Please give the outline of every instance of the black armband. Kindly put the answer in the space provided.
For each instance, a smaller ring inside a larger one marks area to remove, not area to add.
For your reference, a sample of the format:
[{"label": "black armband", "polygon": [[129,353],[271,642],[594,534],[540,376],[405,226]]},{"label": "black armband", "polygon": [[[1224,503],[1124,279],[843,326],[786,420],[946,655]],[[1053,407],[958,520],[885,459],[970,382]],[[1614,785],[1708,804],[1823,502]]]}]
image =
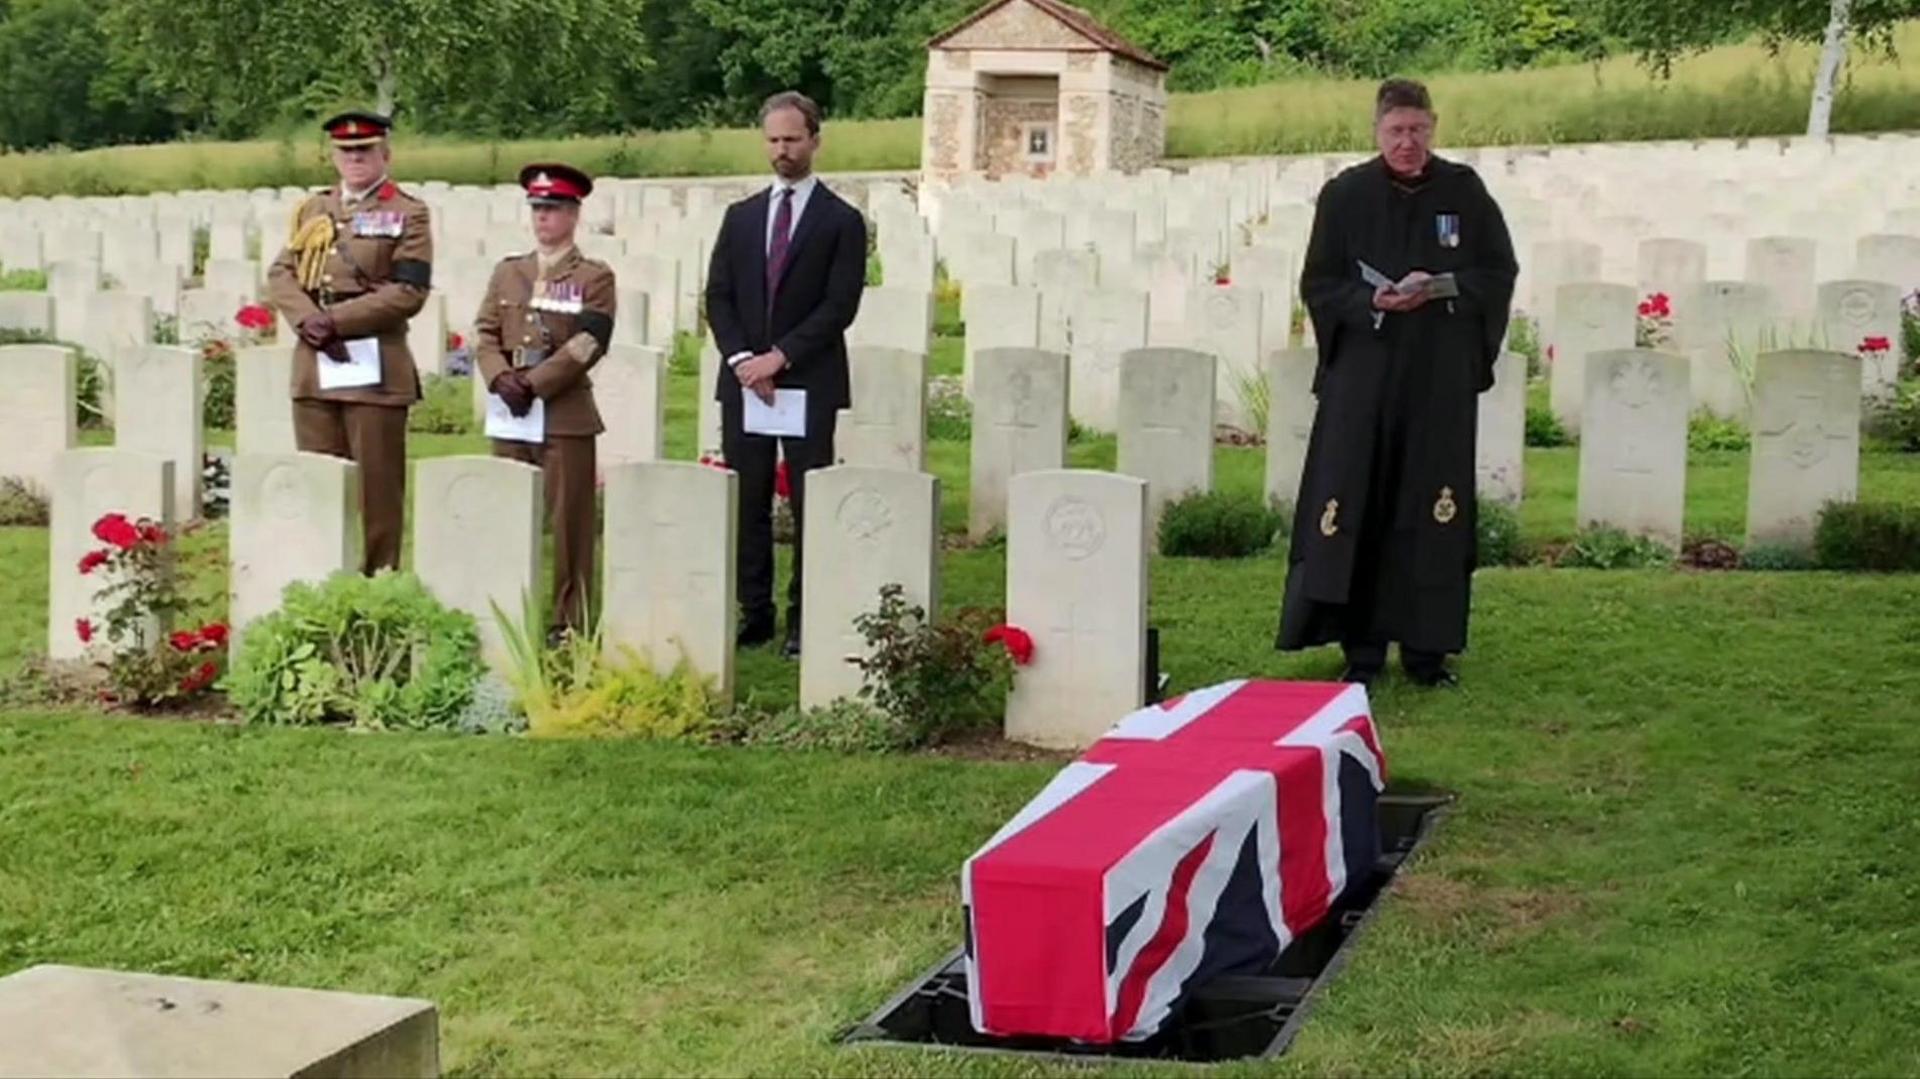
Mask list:
[{"label": "black armband", "polygon": [[402,259],[393,263],[390,276],[393,281],[418,287],[422,289],[431,289],[431,263],[422,260]]},{"label": "black armband", "polygon": [[614,323],[610,315],[595,311],[585,311],[578,317],[579,329],[594,338],[599,348],[603,352],[609,348]]}]

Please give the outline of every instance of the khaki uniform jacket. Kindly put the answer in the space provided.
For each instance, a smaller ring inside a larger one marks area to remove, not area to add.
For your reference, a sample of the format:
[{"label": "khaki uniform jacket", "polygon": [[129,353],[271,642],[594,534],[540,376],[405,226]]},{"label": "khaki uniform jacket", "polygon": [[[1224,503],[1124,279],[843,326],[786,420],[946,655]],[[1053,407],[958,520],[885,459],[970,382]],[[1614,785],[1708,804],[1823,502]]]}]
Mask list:
[{"label": "khaki uniform jacket", "polygon": [[[588,373],[608,349],[616,307],[616,278],[608,264],[585,257],[574,247],[548,267],[546,285],[570,285],[579,293],[582,311],[576,313],[537,309],[532,303],[543,292],[536,253],[510,257],[497,264],[475,321],[477,344],[476,363],[486,385],[514,366],[520,350],[545,348],[548,356],[526,372],[535,394],[544,401],[546,434],[564,437],[594,436],[605,430],[595,402]],[[583,358],[565,347],[581,333],[592,336],[591,350]]]},{"label": "khaki uniform jacket", "polygon": [[[428,206],[389,182],[349,207],[336,188],[310,197],[296,212],[294,230],[316,215],[330,215],[337,230],[319,293],[305,292],[296,276],[297,254],[284,247],[268,272],[268,296],[292,327],[324,309],[332,316],[342,340],[374,336],[380,340],[382,380],[379,385],[321,392],[318,384],[317,363],[315,350],[296,337],[292,381],[292,398],[407,407],[420,398],[419,381],[407,339],[409,320],[425,306],[431,284],[432,243]],[[396,213],[403,218],[399,236],[355,235],[356,214]]]}]

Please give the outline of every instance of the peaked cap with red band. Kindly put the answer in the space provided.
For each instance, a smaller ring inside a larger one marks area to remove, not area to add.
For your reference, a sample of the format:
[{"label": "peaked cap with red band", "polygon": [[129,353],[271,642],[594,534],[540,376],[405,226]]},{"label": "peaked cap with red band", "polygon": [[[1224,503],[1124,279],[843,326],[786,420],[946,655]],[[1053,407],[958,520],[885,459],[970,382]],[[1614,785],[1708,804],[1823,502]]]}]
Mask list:
[{"label": "peaked cap with red band", "polygon": [[577,204],[591,193],[594,185],[592,179],[582,171],[566,164],[549,163],[528,165],[519,173],[519,184],[526,190],[529,203],[537,205],[562,205]]},{"label": "peaked cap with red band", "polygon": [[386,138],[393,124],[388,118],[375,113],[353,111],[337,115],[324,122],[322,126],[329,136],[333,145],[340,148],[351,148],[377,144]]}]

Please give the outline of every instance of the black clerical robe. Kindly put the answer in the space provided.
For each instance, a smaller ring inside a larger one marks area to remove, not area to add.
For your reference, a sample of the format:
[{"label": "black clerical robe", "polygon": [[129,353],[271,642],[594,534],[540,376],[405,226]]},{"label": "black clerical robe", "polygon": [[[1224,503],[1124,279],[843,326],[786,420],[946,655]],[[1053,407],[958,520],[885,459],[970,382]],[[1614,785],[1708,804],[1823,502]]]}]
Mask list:
[{"label": "black clerical robe", "polygon": [[[1317,407],[1297,504],[1277,646],[1291,650],[1331,642],[1379,644],[1391,641],[1428,653],[1456,653],[1466,647],[1471,575],[1476,559],[1475,444],[1478,394],[1490,387],[1507,324],[1517,266],[1503,215],[1476,174],[1467,166],[1434,158],[1417,179],[1398,178],[1379,157],[1340,173],[1320,193],[1300,288],[1318,340]],[[1456,275],[1458,298],[1433,299],[1410,313],[1378,313],[1358,264],[1363,261],[1395,281],[1414,270]]]}]

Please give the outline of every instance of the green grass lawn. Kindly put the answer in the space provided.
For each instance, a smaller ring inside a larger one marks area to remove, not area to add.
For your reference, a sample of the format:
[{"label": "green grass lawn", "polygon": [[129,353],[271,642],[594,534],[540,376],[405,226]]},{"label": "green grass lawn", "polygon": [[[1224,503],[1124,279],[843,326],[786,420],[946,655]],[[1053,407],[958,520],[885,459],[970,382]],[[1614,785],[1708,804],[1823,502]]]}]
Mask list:
[{"label": "green grass lawn", "polygon": [[[373,735],[0,712],[0,973],[47,961],[427,997],[439,1003],[449,1074],[1079,1074],[1084,1070],[1004,1058],[834,1047],[831,1038],[959,941],[958,865],[1047,780],[1055,765],[427,735]],[[1920,751],[1920,576],[1587,571],[1490,569],[1476,577],[1474,635],[1459,692],[1427,693],[1390,679],[1374,700],[1395,779],[1455,790],[1460,802],[1284,1061],[1227,1074],[1896,1074],[1920,1071],[1920,817],[1911,806]],[[1285,561],[1273,553],[1244,561],[1153,559],[1151,616],[1177,689],[1237,676],[1330,678],[1340,665],[1333,651],[1280,656],[1270,646]],[[0,670],[42,644],[47,570],[44,530],[0,528]],[[1577,449],[1530,451],[1523,525],[1540,542],[1571,535]],[[1690,464],[1689,525],[1737,538],[1744,515],[1745,454],[1710,454]],[[946,550],[941,583],[950,607],[1000,602],[1003,549]],[[770,708],[794,699],[796,669],[762,648],[741,657],[742,700]],[[1865,496],[1920,501],[1920,459],[1872,453],[1862,463]],[[221,525],[187,539],[200,614],[222,609]],[[965,526],[965,445],[933,443],[947,529]],[[669,453],[691,458],[695,380],[671,379]],[[1259,492],[1262,451],[1220,449],[1218,486]],[[473,436],[415,437],[415,455],[484,451]],[[1112,467],[1111,438],[1073,444],[1075,465]]]}]

